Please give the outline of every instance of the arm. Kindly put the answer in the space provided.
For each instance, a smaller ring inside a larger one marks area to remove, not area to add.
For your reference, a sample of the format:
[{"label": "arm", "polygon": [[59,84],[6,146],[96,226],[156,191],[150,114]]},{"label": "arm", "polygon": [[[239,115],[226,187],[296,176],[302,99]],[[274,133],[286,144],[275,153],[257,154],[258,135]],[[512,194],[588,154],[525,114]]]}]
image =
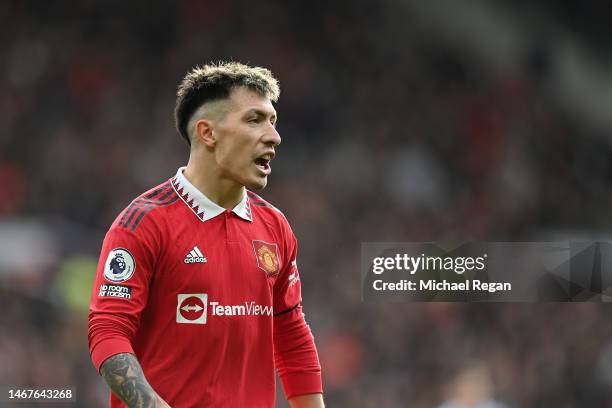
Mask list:
[{"label": "arm", "polygon": [[[313,336],[310,329],[304,319],[301,306],[297,306],[290,311],[276,315],[274,319],[274,346],[275,364],[287,398],[290,401],[297,397],[322,394],[321,371]],[[311,407],[310,404],[303,407]],[[302,407],[302,404],[295,407]]]},{"label": "arm", "polygon": [[324,408],[324,406],[322,394],[306,394],[308,395],[303,395],[292,398],[289,401],[291,408]]},{"label": "arm", "polygon": [[113,392],[130,408],[171,408],[153,389],[149,384],[144,376],[142,369],[137,359],[133,354],[127,353],[120,353],[109,358],[101,365],[101,374],[106,381]]},{"label": "arm", "polygon": [[301,304],[301,285],[297,263],[297,241],[289,226],[285,223],[286,231],[286,237],[285,264],[275,282],[274,291],[274,309],[275,313],[273,323],[274,352],[275,364],[287,398],[292,408],[323,408],[321,370],[313,335],[304,317]]},{"label": "arm", "polygon": [[[149,282],[153,273],[157,248],[152,246],[149,231],[142,229],[145,225],[141,224],[139,229],[133,232],[114,225],[107,234],[104,241],[93,287],[89,313],[88,328],[89,349],[94,366],[106,381],[114,394],[129,407],[169,407],[152,388],[144,377],[143,371],[132,346],[132,341],[139,327],[141,314],[148,302]],[[117,270],[112,267],[112,262],[121,258],[124,267],[119,266]],[[116,272],[126,272],[119,278],[115,278]],[[125,296],[111,296],[118,293]]]}]

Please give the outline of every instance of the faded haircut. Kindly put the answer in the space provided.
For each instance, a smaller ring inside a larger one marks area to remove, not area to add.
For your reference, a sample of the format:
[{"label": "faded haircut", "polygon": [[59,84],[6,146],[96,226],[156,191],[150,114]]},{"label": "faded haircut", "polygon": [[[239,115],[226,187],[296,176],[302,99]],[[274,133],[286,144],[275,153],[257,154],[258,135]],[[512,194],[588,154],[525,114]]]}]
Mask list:
[{"label": "faded haircut", "polygon": [[260,67],[252,67],[236,62],[218,62],[196,67],[189,71],[183,79],[177,89],[177,96],[174,114],[176,128],[180,135],[191,145],[188,130],[188,124],[193,114],[205,103],[229,98],[230,93],[234,88],[244,86],[275,102],[277,101],[280,93],[279,83],[270,70]]}]

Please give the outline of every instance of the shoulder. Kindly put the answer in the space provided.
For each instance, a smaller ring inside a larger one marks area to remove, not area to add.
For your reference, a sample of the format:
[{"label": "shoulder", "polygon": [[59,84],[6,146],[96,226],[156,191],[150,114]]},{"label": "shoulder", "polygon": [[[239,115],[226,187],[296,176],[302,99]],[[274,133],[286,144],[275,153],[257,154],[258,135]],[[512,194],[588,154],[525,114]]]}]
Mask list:
[{"label": "shoulder", "polygon": [[111,226],[111,230],[122,230],[138,234],[138,231],[145,230],[149,227],[154,224],[157,218],[163,217],[164,213],[163,209],[168,207],[180,199],[169,180],[154,187],[135,198],[117,217]]},{"label": "shoulder", "polygon": [[281,219],[287,222],[285,215],[279,209],[268,202],[258,195],[248,190],[247,189],[247,194],[250,204],[254,211],[257,211],[257,213],[260,213],[268,218],[276,218]]},{"label": "shoulder", "polygon": [[264,222],[290,232],[291,230],[289,223],[283,212],[258,195],[248,190],[247,193],[249,201],[254,217],[260,217]]}]

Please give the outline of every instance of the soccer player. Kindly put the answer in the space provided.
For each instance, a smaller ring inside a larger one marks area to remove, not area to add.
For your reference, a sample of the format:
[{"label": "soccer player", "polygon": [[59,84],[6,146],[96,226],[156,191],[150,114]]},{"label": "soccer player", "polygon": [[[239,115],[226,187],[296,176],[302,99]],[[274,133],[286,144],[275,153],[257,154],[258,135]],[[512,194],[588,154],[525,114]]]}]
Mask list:
[{"label": "soccer player", "polygon": [[88,338],[92,361],[112,390],[110,407],[186,407],[271,408],[275,401],[275,368],[280,376],[287,398],[292,408],[323,407],[320,366],[312,334],[302,312],[296,239],[283,213],[249,190],[265,188],[277,145],[282,141],[276,129],[277,116],[273,104],[279,96],[278,82],[267,69],[230,62],[197,67],[187,74],[178,88],[175,116],[177,130],[190,146],[189,162],[167,181],[137,197],[114,221],[104,240],[91,298]]}]

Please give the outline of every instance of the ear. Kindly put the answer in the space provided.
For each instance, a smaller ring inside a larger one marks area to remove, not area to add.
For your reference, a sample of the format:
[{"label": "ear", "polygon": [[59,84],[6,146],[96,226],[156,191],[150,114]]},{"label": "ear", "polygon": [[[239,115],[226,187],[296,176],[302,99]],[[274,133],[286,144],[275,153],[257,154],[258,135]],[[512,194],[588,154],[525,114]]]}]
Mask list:
[{"label": "ear", "polygon": [[195,124],[195,138],[196,138],[207,147],[214,147],[216,143],[216,139],[215,135],[213,131],[213,121],[206,119],[199,119]]}]

